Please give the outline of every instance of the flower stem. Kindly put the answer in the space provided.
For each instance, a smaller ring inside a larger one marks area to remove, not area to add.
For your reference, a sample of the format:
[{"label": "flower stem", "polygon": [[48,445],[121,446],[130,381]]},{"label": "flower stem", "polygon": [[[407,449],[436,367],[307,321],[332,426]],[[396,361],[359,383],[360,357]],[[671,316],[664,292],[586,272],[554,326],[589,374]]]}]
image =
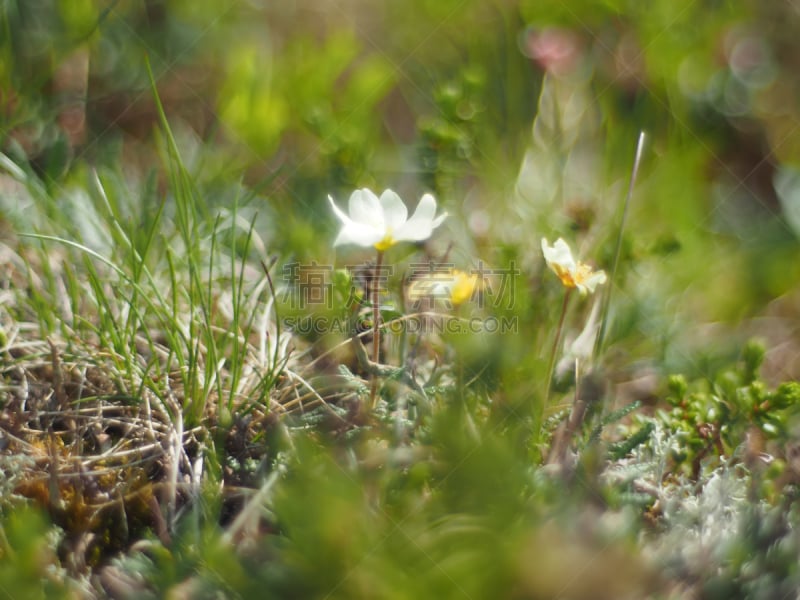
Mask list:
[{"label": "flower stem", "polygon": [[[378,249],[375,268],[372,279],[371,299],[373,310],[373,354],[372,359],[375,364],[379,363],[380,345],[380,310],[379,306],[380,300],[380,290],[379,279],[383,261],[384,251]],[[373,373],[370,386],[370,405],[373,409],[376,404],[376,398],[378,383],[378,378]]]},{"label": "flower stem", "polygon": [[545,387],[544,400],[541,411],[540,426],[543,419],[545,410],[549,401],[550,390],[560,343],[569,301],[571,294],[573,288],[567,288],[564,297],[562,305],[561,312],[552,349],[548,368],[545,380]]},{"label": "flower stem", "polygon": [[579,359],[575,357],[575,394],[572,409],[564,433],[564,439],[557,456],[558,461],[563,467],[567,467],[566,460],[567,456],[567,452],[577,432],[580,428],[586,415],[587,403],[580,395],[580,380]]}]

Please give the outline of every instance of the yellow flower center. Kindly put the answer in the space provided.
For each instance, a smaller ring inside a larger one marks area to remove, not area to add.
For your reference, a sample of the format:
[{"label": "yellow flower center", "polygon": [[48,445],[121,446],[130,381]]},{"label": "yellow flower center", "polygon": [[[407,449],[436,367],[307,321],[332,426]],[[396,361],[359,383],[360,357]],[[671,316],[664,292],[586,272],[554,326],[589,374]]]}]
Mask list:
[{"label": "yellow flower center", "polygon": [[393,239],[391,230],[388,230],[386,234],[383,239],[373,245],[377,250],[381,252],[385,251],[392,246],[397,242]]},{"label": "yellow flower center", "polygon": [[592,275],[592,270],[590,266],[584,263],[578,262],[574,272],[569,270],[558,264],[554,264],[553,267],[556,274],[564,285],[570,288],[577,287],[577,285],[582,284]]}]

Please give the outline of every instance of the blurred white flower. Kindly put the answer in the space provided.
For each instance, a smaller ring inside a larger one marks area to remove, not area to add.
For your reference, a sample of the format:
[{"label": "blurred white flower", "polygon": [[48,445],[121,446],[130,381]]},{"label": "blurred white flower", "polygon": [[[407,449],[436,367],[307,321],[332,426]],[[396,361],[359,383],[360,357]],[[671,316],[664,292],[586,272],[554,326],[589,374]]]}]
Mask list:
[{"label": "blurred white flower", "polygon": [[426,194],[422,197],[413,215],[408,219],[408,210],[399,196],[390,189],[384,190],[379,199],[370,189],[365,188],[352,192],[349,201],[349,216],[341,211],[336,205],[332,197],[328,196],[334,212],[343,225],[333,245],[354,244],[361,246],[372,246],[380,251],[384,251],[400,241],[421,241],[427,239],[446,217],[446,213],[436,216],[436,200],[432,195]]},{"label": "blurred white flower", "polygon": [[601,303],[599,299],[595,300],[589,317],[582,331],[570,342],[569,337],[565,345],[565,349],[564,354],[556,367],[556,371],[560,376],[574,368],[576,360],[582,363],[590,359],[594,350],[594,346],[599,330],[599,311]]},{"label": "blurred white flower", "polygon": [[427,274],[411,282],[408,291],[409,300],[418,307],[419,303],[426,299],[437,300],[443,300],[455,308],[471,300],[475,294],[481,290],[483,282],[479,281],[478,273],[468,273],[455,268],[447,271]]},{"label": "blurred white flower", "polygon": [[559,238],[552,247],[544,237],[541,241],[544,257],[548,266],[559,278],[566,288],[577,288],[581,294],[594,293],[596,286],[606,282],[607,278],[604,271],[593,271],[589,265],[575,260],[568,245],[563,239]]},{"label": "blurred white flower", "polygon": [[586,361],[591,357],[600,326],[598,320],[601,301],[595,300],[589,317],[582,331],[568,346],[568,353],[571,357]]}]

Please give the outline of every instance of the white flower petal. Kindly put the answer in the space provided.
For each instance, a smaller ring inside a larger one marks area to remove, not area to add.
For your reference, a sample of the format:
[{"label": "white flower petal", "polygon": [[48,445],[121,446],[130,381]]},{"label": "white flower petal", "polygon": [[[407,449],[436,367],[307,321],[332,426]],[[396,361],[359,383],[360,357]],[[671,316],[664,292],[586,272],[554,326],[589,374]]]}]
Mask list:
[{"label": "white flower petal", "polygon": [[607,279],[605,272],[601,270],[601,271],[594,272],[587,278],[583,281],[578,283],[577,286],[580,292],[584,295],[588,292],[593,294],[598,284],[599,285],[605,283]]},{"label": "white flower petal", "polygon": [[407,220],[408,215],[408,211],[400,196],[390,189],[386,189],[381,195],[380,202],[382,209],[383,217],[387,232],[396,230],[402,227]]},{"label": "white flower petal", "polygon": [[353,244],[366,247],[372,246],[381,240],[383,236],[382,232],[368,225],[351,221],[345,225],[340,232],[334,242],[334,247],[344,244]]},{"label": "white flower petal", "polygon": [[599,317],[600,300],[596,300],[593,305],[590,315],[582,331],[574,341],[569,346],[569,351],[566,355],[583,360],[588,360],[591,356],[598,333],[599,329],[598,317]]},{"label": "white flower petal", "polygon": [[342,211],[338,207],[330,194],[328,198],[335,214],[344,225],[352,224],[352,220]]},{"label": "white flower petal", "polygon": [[334,246],[350,243],[363,246],[371,246],[383,237],[383,232],[368,224],[355,221],[339,209],[332,197],[328,196],[331,205],[335,215],[344,224],[334,243]]},{"label": "white flower petal", "polygon": [[349,211],[350,217],[353,221],[367,225],[377,229],[385,229],[385,223],[381,204],[377,196],[370,189],[364,188],[355,191],[351,194],[349,202]]},{"label": "white flower petal", "polygon": [[431,234],[434,228],[439,226],[447,215],[442,215],[434,219],[436,208],[436,199],[430,194],[425,194],[421,199],[414,213],[403,226],[393,233],[394,238],[398,240],[417,241],[421,241],[427,239]]},{"label": "white flower petal", "polygon": [[432,224],[432,228],[435,229],[441,225],[443,221],[447,218],[448,214],[446,211],[445,213],[443,213],[438,217],[433,220]]},{"label": "white flower petal", "polygon": [[551,248],[546,238],[542,238],[542,249],[546,263],[551,269],[555,270],[554,266],[557,265],[561,269],[573,273],[577,270],[577,265],[573,257],[570,249],[566,242],[561,238],[557,239],[554,245]]}]

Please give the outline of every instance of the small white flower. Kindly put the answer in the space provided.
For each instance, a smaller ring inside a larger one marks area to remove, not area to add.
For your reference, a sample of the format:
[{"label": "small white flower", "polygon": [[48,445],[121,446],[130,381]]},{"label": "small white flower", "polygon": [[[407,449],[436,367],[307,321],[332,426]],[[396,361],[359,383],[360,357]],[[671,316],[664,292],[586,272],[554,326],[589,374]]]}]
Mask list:
[{"label": "small white flower", "polygon": [[568,245],[563,239],[559,238],[553,246],[549,246],[547,239],[543,238],[541,244],[544,257],[548,266],[559,278],[566,288],[577,288],[581,294],[594,293],[596,286],[606,282],[607,278],[604,271],[593,271],[589,265],[575,260]]},{"label": "small white flower", "polygon": [[343,225],[333,245],[354,244],[361,246],[372,246],[380,251],[384,251],[400,241],[421,241],[427,239],[446,217],[446,213],[436,217],[436,200],[432,195],[426,194],[422,197],[413,215],[408,219],[408,210],[399,196],[390,189],[384,190],[379,199],[370,189],[364,188],[353,192],[349,200],[349,216],[341,211],[336,205],[332,197],[328,196],[334,212]]},{"label": "small white flower", "polygon": [[411,282],[408,289],[408,297],[416,306],[423,300],[428,298],[434,300],[441,299],[450,303],[453,307],[457,307],[473,298],[475,293],[481,291],[482,283],[478,278],[478,273],[468,273],[455,268],[447,271],[427,274]]}]

